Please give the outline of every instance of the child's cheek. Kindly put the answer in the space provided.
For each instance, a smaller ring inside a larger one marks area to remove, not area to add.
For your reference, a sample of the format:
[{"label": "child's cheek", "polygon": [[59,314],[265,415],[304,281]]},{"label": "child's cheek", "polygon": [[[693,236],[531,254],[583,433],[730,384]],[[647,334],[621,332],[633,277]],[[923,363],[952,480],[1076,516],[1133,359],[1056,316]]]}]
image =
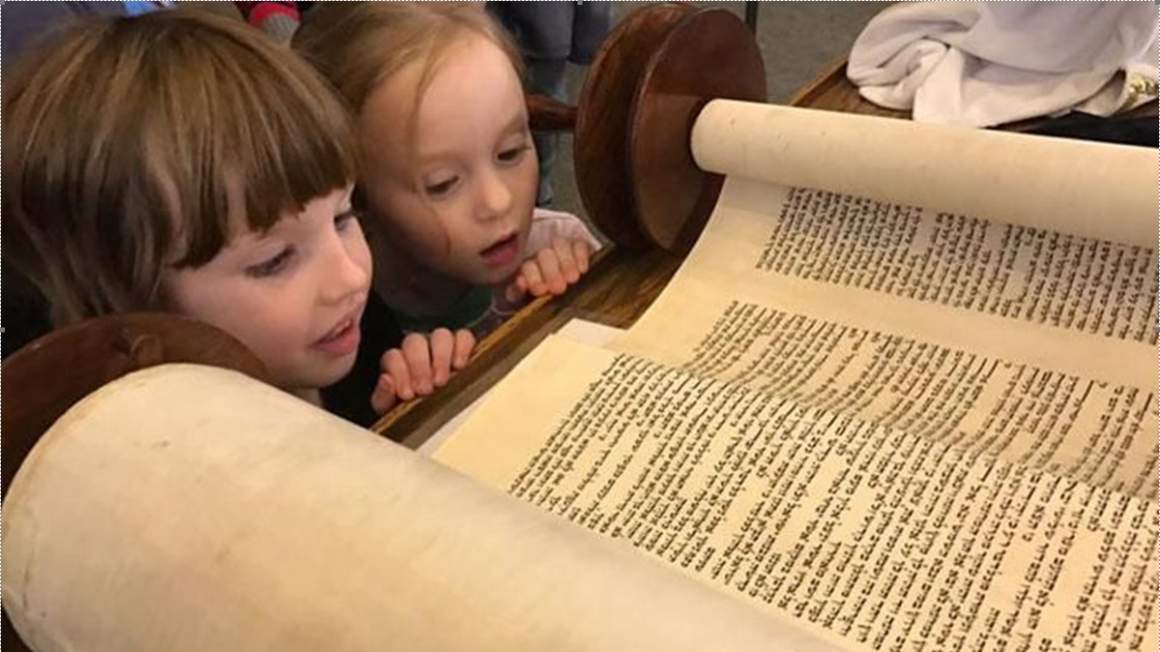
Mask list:
[{"label": "child's cheek", "polygon": [[421,220],[410,219],[401,221],[393,230],[401,236],[409,249],[416,255],[424,260],[430,260],[447,255],[450,242],[447,234],[442,227],[437,217],[432,216],[427,219]]}]

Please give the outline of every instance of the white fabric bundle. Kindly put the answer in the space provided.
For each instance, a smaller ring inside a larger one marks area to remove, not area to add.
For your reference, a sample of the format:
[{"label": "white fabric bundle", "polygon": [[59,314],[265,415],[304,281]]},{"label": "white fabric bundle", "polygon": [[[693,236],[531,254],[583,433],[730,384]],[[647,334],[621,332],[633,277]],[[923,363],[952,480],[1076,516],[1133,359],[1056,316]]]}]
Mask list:
[{"label": "white fabric bundle", "polygon": [[894,5],[871,20],[853,46],[846,73],[864,98],[879,105],[900,110],[912,109],[915,121],[972,126],[988,126],[1076,109],[1098,115],[1108,115],[1132,108],[1157,97],[1157,5],[1153,2],[935,2]]}]

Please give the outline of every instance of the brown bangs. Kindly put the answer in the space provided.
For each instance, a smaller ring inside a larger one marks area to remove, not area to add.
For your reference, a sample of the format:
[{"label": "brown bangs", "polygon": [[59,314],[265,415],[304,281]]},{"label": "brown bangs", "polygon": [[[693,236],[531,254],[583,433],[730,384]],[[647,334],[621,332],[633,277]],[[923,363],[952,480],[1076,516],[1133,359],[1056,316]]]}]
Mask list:
[{"label": "brown bangs", "polygon": [[[232,32],[242,32],[242,39],[185,31],[165,38],[173,38],[171,57],[149,60],[145,78],[165,80],[152,86],[156,96],[144,101],[158,109],[144,131],[145,159],[159,179],[171,182],[185,246],[175,265],[196,267],[212,259],[230,238],[230,210],[243,209],[248,230],[266,230],[275,224],[285,212],[300,212],[308,201],[354,182],[356,174],[355,150],[349,115],[332,92],[309,66],[276,44],[256,41],[250,27],[238,24],[230,26]],[[160,67],[201,68],[199,73],[165,79]],[[230,201],[240,197],[244,205],[231,208]]]},{"label": "brown bangs", "polygon": [[[307,201],[353,182],[358,172],[350,116],[322,78],[304,61],[242,22],[178,9],[136,17],[88,21],[66,29],[21,59],[6,80],[3,113],[3,257],[29,276],[51,300],[57,324],[113,312],[166,309],[162,280],[168,266],[200,266],[213,258],[239,229],[262,230],[274,225],[285,211],[301,211]],[[230,215],[244,215],[245,224],[231,224]]]}]

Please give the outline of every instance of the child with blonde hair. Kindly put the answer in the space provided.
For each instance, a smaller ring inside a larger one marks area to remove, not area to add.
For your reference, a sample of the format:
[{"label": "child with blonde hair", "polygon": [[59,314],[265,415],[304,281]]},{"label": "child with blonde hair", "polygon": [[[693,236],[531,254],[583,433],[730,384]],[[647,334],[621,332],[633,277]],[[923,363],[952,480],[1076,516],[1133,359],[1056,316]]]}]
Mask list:
[{"label": "child with blonde hair", "polygon": [[[3,110],[3,232],[5,261],[20,269],[48,299],[56,326],[106,314],[135,311],[171,311],[205,321],[235,336],[265,364],[275,384],[312,402],[327,404],[321,391],[350,373],[362,338],[360,326],[372,277],[371,255],[350,201],[357,159],[348,113],[314,69],[241,22],[199,13],[168,11],[133,17],[79,22],[28,55],[6,80]],[[369,407],[373,380],[357,401]],[[396,339],[373,352],[376,380],[379,354]]]},{"label": "child with blonde hair", "polygon": [[[589,256],[600,244],[575,215],[534,209],[539,174],[519,74],[519,58],[506,32],[476,3],[324,3],[307,14],[292,44],[334,84],[356,113],[356,129],[365,164],[358,191],[368,212],[371,246],[376,265],[374,288],[397,315],[403,329],[422,332],[441,327],[469,329],[479,337],[510,315],[527,295],[560,294],[588,270]],[[408,398],[433,384],[424,379],[419,388],[403,370],[421,368],[424,361],[446,358],[450,344],[445,336],[442,348],[429,350],[417,339],[383,356],[384,375],[377,393]]]}]

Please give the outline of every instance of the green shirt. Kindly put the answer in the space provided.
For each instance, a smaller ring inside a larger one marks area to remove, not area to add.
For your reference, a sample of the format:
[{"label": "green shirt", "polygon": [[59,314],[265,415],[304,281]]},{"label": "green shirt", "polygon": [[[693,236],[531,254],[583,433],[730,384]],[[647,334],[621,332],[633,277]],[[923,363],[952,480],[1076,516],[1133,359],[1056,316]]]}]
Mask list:
[{"label": "green shirt", "polygon": [[400,327],[405,332],[428,333],[438,328],[447,328],[453,331],[460,329],[468,329],[479,339],[491,331],[511,315],[499,310],[494,300],[492,290],[485,286],[474,286],[458,300],[444,314],[424,316],[410,315],[395,310],[395,314]]}]

